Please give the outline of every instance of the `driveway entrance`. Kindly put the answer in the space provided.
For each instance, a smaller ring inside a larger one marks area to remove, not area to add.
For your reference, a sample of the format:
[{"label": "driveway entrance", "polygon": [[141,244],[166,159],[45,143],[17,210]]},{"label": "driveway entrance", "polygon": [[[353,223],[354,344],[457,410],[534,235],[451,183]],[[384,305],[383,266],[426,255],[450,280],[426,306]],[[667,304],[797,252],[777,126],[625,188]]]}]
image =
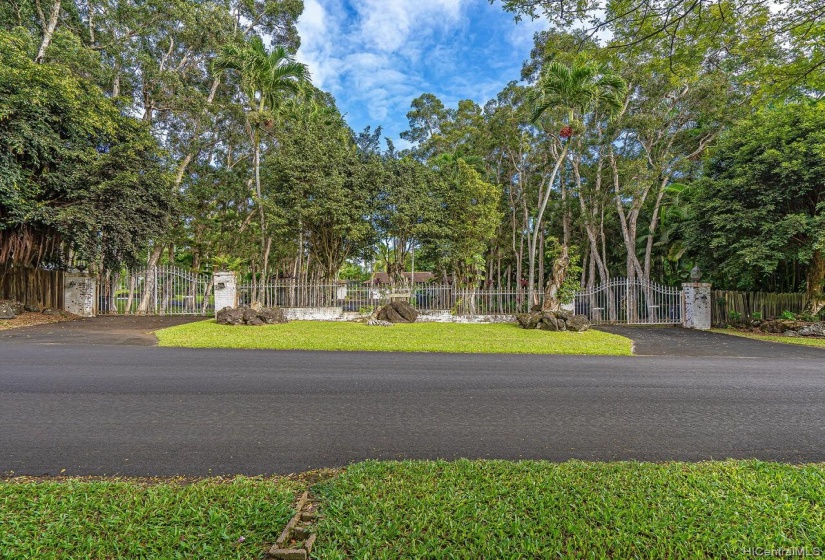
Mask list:
[{"label": "driveway entrance", "polygon": [[600,326],[596,329],[629,338],[634,341],[634,354],[642,356],[753,358],[768,358],[791,359],[800,358],[825,359],[825,349],[789,344],[778,343],[752,339],[732,335],[672,327]]},{"label": "driveway entrance", "polygon": [[161,329],[186,323],[205,320],[205,317],[187,316],[102,316],[104,317],[86,318],[64,322],[0,331],[0,342],[23,341],[39,344],[77,344],[154,346],[158,341],[153,332]]}]

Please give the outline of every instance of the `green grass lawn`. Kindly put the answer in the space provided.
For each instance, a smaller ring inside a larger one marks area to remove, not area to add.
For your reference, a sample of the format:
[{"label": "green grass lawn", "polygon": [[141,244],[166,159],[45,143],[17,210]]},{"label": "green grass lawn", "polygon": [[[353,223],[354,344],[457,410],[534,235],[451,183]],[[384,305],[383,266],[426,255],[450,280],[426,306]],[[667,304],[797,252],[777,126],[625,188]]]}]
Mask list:
[{"label": "green grass lawn", "polygon": [[759,462],[671,463],[667,464],[621,463],[458,461],[446,462],[360,463],[338,477],[314,487],[323,500],[323,517],[313,558],[329,560],[348,558],[357,559],[602,558],[746,558],[745,548],[825,547],[825,465],[797,466]]},{"label": "green grass lawn", "polygon": [[215,321],[204,321],[164,329],[156,332],[160,345],[197,348],[224,348],[302,350],[433,352],[553,354],[631,355],[631,341],[623,337],[593,330],[582,333],[526,330],[510,324],[467,324],[433,323],[398,324],[391,327],[375,327],[349,322],[297,321],[286,324],[254,327],[218,325]]},{"label": "green grass lawn", "polygon": [[798,337],[787,337],[783,335],[775,334],[761,334],[733,329],[712,329],[713,332],[737,336],[766,341],[800,345],[817,347],[825,349],[825,339],[808,338]]},{"label": "green grass lawn", "polygon": [[[647,463],[460,461],[366,462],[352,465],[336,476],[325,475],[311,488],[322,506],[313,558],[327,560],[344,559],[611,558],[746,558],[745,549],[822,548],[825,544],[825,464],[800,466],[752,461],[653,464]],[[312,477],[290,480],[266,478],[208,479],[191,483],[178,480],[59,480],[15,479],[0,482],[0,559],[76,559],[259,559],[288,522],[295,495],[313,481]]]},{"label": "green grass lawn", "polygon": [[185,484],[169,481],[156,484],[126,480],[79,480],[35,482],[0,481],[0,558],[11,560],[28,558],[41,560],[206,558],[215,559],[259,559],[293,514],[292,506],[298,486],[291,482],[268,479],[239,478],[231,481],[214,479]]}]

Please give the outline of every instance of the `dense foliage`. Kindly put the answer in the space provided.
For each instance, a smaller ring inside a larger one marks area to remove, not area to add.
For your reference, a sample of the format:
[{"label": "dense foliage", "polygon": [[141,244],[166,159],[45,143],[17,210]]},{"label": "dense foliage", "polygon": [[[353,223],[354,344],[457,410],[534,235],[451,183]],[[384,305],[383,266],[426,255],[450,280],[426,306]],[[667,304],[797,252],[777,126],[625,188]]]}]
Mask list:
[{"label": "dense foliage", "polygon": [[171,204],[171,182],[159,144],[141,123],[120,113],[112,101],[94,84],[78,75],[65,63],[38,65],[31,60],[33,41],[28,32],[19,28],[12,32],[0,31],[0,261],[31,266],[61,264],[67,260],[85,264],[99,259],[106,267],[133,263],[144,250],[147,242],[159,234]]},{"label": "dense foliage", "polygon": [[330,95],[313,88],[309,74],[293,57],[300,43],[295,24],[304,7],[300,0],[132,2],[128,0],[11,0],[0,7],[2,47],[0,78],[0,262],[91,268],[101,272],[142,261],[178,263],[199,271],[228,265],[255,280],[277,277],[320,281],[368,277],[371,270],[387,271],[397,282],[412,268],[432,271],[441,279],[470,285],[493,284],[523,292],[569,293],[573,284],[593,285],[621,276],[678,284],[697,262],[718,287],[807,292],[812,303],[821,292],[821,157],[817,132],[825,73],[821,0],[784,0],[777,11],[760,2],[685,2],[681,0],[600,3],[560,0],[504,0],[503,7],[519,17],[546,16],[553,26],[534,36],[534,47],[519,76],[484,106],[466,99],[451,107],[429,92],[411,101],[408,130],[401,135],[413,147],[399,152],[389,140],[383,145],[380,128],[351,131]]},{"label": "dense foliage", "polygon": [[738,125],[725,134],[707,161],[702,179],[697,183],[690,220],[687,225],[690,246],[710,248],[708,252],[698,253],[708,269],[716,266],[716,276],[720,282],[746,289],[760,288],[767,280],[798,274],[807,286],[809,299],[815,301],[817,310],[823,306],[822,284],[825,279],[825,128],[825,102],[813,104],[790,104],[764,110]]}]

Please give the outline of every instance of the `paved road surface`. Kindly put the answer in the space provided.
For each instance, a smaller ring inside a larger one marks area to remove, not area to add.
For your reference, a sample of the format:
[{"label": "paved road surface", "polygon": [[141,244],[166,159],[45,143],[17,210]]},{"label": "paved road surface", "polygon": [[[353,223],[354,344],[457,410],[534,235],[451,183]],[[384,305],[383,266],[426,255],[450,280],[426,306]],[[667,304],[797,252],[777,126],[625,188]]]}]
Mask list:
[{"label": "paved road surface", "polygon": [[[325,466],[337,466],[368,458],[493,458],[691,460],[752,457],[786,461],[825,461],[825,351],[783,346],[770,357],[576,357],[240,351],[170,349],[121,344],[85,344],[78,340],[19,333],[0,338],[0,473],[11,471],[21,474],[102,474],[147,475],[244,473],[249,474],[284,473]],[[662,336],[692,336],[698,333],[663,331]],[[637,340],[657,335],[632,331]]]},{"label": "paved road surface", "polygon": [[804,358],[825,360],[825,349],[814,347],[784,343],[769,342],[738,336],[705,331],[694,331],[676,327],[605,326],[598,329],[630,338],[634,341],[634,354],[642,356],[704,357],[793,359]]}]

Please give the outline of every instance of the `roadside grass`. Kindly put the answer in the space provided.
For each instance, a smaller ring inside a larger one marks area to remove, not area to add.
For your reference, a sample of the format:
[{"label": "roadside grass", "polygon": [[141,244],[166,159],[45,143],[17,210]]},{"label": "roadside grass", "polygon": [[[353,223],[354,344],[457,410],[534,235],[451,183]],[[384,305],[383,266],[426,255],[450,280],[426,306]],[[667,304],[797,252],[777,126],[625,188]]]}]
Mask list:
[{"label": "roadside grass", "polygon": [[191,483],[168,481],[149,483],[127,479],[95,480],[35,481],[27,479],[0,481],[0,559],[36,558],[40,560],[131,558],[185,558],[260,559],[268,543],[273,542],[293,513],[292,506],[298,486],[293,482],[273,479],[240,477],[235,479],[207,479]]},{"label": "roadside grass", "polygon": [[467,461],[453,462],[367,462],[352,466],[337,478],[317,485],[314,492],[322,498],[323,515],[313,558],[329,560],[348,558],[378,559],[577,558],[726,558],[749,557],[748,549],[772,550],[799,547],[823,547],[825,540],[825,465],[798,466],[750,461],[657,464],[626,462],[615,463]]},{"label": "roadside grass", "polygon": [[816,347],[825,349],[825,339],[808,338],[798,337],[788,337],[776,334],[761,334],[750,332],[742,331],[735,329],[722,329],[718,328],[711,331],[713,332],[765,341],[799,345]]},{"label": "roadside grass", "polygon": [[631,341],[625,337],[589,329],[585,333],[526,330],[510,324],[469,324],[429,323],[397,324],[391,327],[372,327],[360,323],[342,322],[296,321],[285,324],[252,327],[219,325],[213,320],[177,326],[157,331],[160,346],[198,348],[274,349],[281,350],[366,351],[479,353],[548,354],[631,355]]},{"label": "roadside grass", "polygon": [[175,479],[49,479],[23,478],[0,481],[0,558],[76,559],[161,558],[259,559],[289,521],[296,492],[320,479],[312,488],[322,507],[313,559],[439,559],[592,557],[597,558],[733,558],[753,556],[747,550],[821,549],[825,543],[825,464],[795,465],[749,461],[686,463],[491,461],[454,461],[367,462],[355,464],[333,477],[203,479],[195,482]]}]

